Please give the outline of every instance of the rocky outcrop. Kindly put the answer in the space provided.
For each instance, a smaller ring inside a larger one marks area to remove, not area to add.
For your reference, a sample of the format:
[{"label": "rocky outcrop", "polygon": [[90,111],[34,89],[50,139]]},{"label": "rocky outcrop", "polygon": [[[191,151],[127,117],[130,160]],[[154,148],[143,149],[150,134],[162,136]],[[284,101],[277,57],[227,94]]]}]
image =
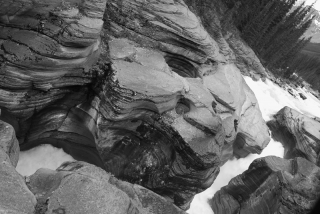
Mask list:
[{"label": "rocky outcrop", "polygon": [[163,53],[147,48],[125,38],[113,38],[108,42],[112,67],[112,73],[106,78],[107,82],[103,84],[103,93],[98,94],[101,100],[100,109],[102,115],[99,125],[97,148],[104,162],[106,169],[118,177],[141,185],[173,199],[176,204],[186,208],[195,193],[202,191],[209,187],[216,176],[221,163],[221,152],[227,144],[229,150],[223,156],[223,162],[233,156],[233,145],[235,145],[235,155],[242,158],[250,153],[260,153],[269,141],[268,129],[263,120],[255,97],[244,81],[239,71],[234,65],[202,66],[200,78],[180,76],[167,62]]},{"label": "rocky outcrop", "polygon": [[30,192],[25,183],[24,179],[15,169],[19,155],[19,149],[18,142],[15,136],[13,128],[8,124],[0,120],[0,191],[0,213],[11,213],[16,214],[29,213],[33,213],[36,202],[34,195]]},{"label": "rocky outcrop", "polygon": [[221,213],[230,214],[243,213],[254,214],[258,213],[271,214],[277,213],[288,214],[309,213],[312,209],[320,195],[320,168],[314,164],[303,158],[299,157],[291,160],[287,160],[276,157],[270,156],[264,158],[256,159],[249,167],[249,169],[242,174],[232,179],[229,184],[216,193],[213,199],[209,201],[214,213]]},{"label": "rocky outcrop", "polygon": [[[6,153],[9,157],[12,165],[15,167],[16,167],[19,157],[19,143],[17,139],[16,138],[15,132],[12,126],[11,125],[0,120],[0,150],[1,150]],[[1,111],[0,113],[1,115]]]},{"label": "rocky outcrop", "polygon": [[295,110],[288,107],[283,107],[274,117],[275,119],[267,123],[272,132],[272,135],[274,139],[282,143],[285,149],[284,158],[288,159],[298,157],[302,157],[319,166],[320,162],[320,122],[315,119],[309,117],[300,113]]},{"label": "rocky outcrop", "polygon": [[35,207],[37,213],[75,213],[82,214],[86,213],[99,214],[103,213],[112,214],[160,214],[164,213],[173,214],[184,214],[184,212],[160,196],[140,186],[121,181],[99,168],[84,162],[68,162],[63,164],[55,171],[47,169],[40,169],[34,174],[26,179],[28,186],[37,199],[37,203]]},{"label": "rocky outcrop", "polygon": [[232,65],[228,65],[226,66],[220,66],[213,72],[203,77],[204,84],[215,98],[217,102],[215,109],[222,119],[222,123],[225,131],[226,137],[223,149],[223,155],[222,162],[227,161],[231,156],[244,157],[251,153],[261,153],[262,149],[267,145],[270,140],[267,126],[266,126],[261,114],[257,100],[254,94],[245,82],[236,66]]},{"label": "rocky outcrop", "polygon": [[[251,153],[260,153],[269,141],[268,131],[253,93],[244,82],[239,70],[234,64],[230,48],[212,38],[202,25],[199,19],[182,0],[149,1],[131,0],[92,0],[76,1],[72,0],[36,1],[5,1],[1,1],[0,16],[0,58],[1,62],[0,75],[0,104],[2,111],[7,112],[2,119],[14,127],[22,150],[26,150],[43,143],[49,143],[62,148],[76,159],[86,161],[102,168],[119,178],[145,187],[170,200],[181,208],[186,209],[194,195],[210,186],[219,172],[219,167],[231,157],[243,157]],[[217,34],[222,35],[221,28]]]},{"label": "rocky outcrop", "polygon": [[89,84],[93,81],[94,75],[88,71],[97,61],[100,54],[100,46],[101,42],[100,35],[103,25],[103,17],[106,0],[64,1],[60,0],[50,1],[11,1],[2,0],[0,11],[0,42],[1,46],[0,55],[0,105],[5,114],[4,121],[8,122],[15,128],[21,149],[25,150],[43,143],[50,143],[65,150],[76,158],[101,166],[101,160],[95,148],[94,131],[97,114],[94,110],[94,99],[91,95]]}]

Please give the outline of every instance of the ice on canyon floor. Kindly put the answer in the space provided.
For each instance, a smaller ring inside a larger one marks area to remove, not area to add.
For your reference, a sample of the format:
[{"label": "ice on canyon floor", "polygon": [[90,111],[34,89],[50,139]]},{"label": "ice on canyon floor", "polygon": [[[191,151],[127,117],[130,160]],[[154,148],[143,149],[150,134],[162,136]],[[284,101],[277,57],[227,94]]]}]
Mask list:
[{"label": "ice on canyon floor", "polygon": [[54,170],[60,166],[63,162],[68,161],[74,161],[74,160],[70,155],[66,154],[63,150],[52,146],[48,144],[44,144],[29,150],[28,151],[20,152],[18,165],[17,165],[16,169],[21,175],[25,176],[29,176],[35,173],[37,169],[44,168],[52,169]]},{"label": "ice on canyon floor", "polygon": [[[297,89],[297,92],[303,92],[307,98],[306,100],[302,100],[299,96],[295,98],[282,88],[275,84],[271,81],[267,79],[264,83],[262,80],[254,81],[249,77],[244,77],[245,81],[255,94],[259,104],[264,120],[268,121],[272,119],[272,116],[285,106],[287,106],[311,117],[315,116],[320,117],[320,101],[310,93],[301,88]],[[207,201],[208,199],[213,197],[214,193],[224,186],[227,185],[232,178],[242,173],[247,169],[254,159],[261,157],[272,155],[280,157],[283,157],[284,150],[281,143],[277,142],[272,139],[269,144],[260,155],[250,155],[246,158],[240,159],[229,160],[226,164],[221,167],[219,175],[212,186],[205,191],[195,196],[188,211],[189,214],[214,214]]]}]

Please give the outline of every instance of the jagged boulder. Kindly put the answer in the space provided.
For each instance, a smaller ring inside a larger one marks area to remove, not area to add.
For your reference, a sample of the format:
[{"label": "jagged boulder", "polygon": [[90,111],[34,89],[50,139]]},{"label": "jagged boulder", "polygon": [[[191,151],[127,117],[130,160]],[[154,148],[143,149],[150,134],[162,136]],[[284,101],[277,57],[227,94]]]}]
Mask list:
[{"label": "jagged boulder", "polygon": [[234,178],[230,181],[228,185],[222,188],[214,196],[209,202],[212,208],[214,213],[234,214],[239,213],[254,214],[258,213],[269,214],[279,213],[284,214],[296,214],[309,213],[317,201],[320,195],[320,168],[306,159],[299,157],[291,160],[287,160],[272,156],[257,159],[250,165],[248,170]]},{"label": "jagged boulder", "polygon": [[320,162],[320,122],[315,119],[309,117],[300,113],[295,110],[288,107],[284,107],[274,116],[274,120],[268,122],[267,124],[272,132],[272,135],[274,139],[282,143],[285,149],[284,154],[284,158],[288,159],[298,157],[302,157],[319,166]]},{"label": "jagged boulder", "polygon": [[[10,128],[12,134],[12,128],[6,123],[3,127],[4,122],[1,122],[0,129],[0,140],[1,144],[0,145],[0,213],[25,214],[34,213],[35,210],[34,207],[36,203],[36,199],[34,195],[30,192],[26,184],[24,179],[15,169],[12,163],[15,163],[16,157],[14,157],[11,149],[7,145],[3,145],[4,140],[9,140],[7,135],[1,135],[4,134],[8,134]],[[9,137],[13,137],[11,134]],[[5,129],[5,131],[2,130]]]},{"label": "jagged boulder", "polygon": [[[15,132],[12,126],[9,124],[0,120],[0,150],[4,151],[9,157],[12,165],[15,167],[16,167],[19,157],[19,151],[20,151],[19,147],[19,143],[17,139],[16,138]],[[0,113],[1,115],[1,111]]]},{"label": "jagged boulder", "polygon": [[98,214],[104,213],[109,214],[161,214],[165,213],[172,214],[183,214],[185,213],[170,202],[158,195],[138,185],[131,184],[117,179],[100,168],[94,166],[83,162],[66,162],[59,167],[56,171],[47,169],[40,169],[34,174],[27,178],[28,186],[37,199],[37,203],[35,207],[37,213],[70,213],[83,214],[87,213]]}]

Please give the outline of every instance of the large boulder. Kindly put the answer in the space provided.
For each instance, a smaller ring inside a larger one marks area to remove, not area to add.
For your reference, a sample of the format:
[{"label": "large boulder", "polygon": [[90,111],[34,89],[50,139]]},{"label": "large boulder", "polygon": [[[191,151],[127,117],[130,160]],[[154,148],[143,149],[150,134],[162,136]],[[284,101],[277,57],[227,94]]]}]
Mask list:
[{"label": "large boulder", "polygon": [[[12,165],[15,167],[16,167],[18,162],[19,156],[19,151],[20,151],[19,147],[19,143],[17,139],[16,138],[15,132],[13,127],[9,124],[0,120],[0,150],[1,150],[6,153],[9,157]],[[1,115],[1,111],[0,113]]]},{"label": "large boulder", "polygon": [[117,179],[110,174],[99,168],[84,162],[66,162],[59,167],[56,171],[47,169],[40,169],[34,174],[28,177],[28,186],[37,198],[37,203],[35,207],[37,213],[59,213],[82,214],[90,213],[93,214],[161,214],[165,213],[170,214],[186,214],[170,202],[158,195],[138,185],[131,184]]},{"label": "large boulder", "polygon": [[272,156],[257,159],[250,165],[248,170],[232,179],[227,186],[220,189],[209,202],[212,208],[214,213],[234,214],[239,213],[254,214],[258,213],[269,214],[279,213],[284,214],[296,214],[309,213],[317,201],[320,195],[320,168],[306,159],[299,157],[291,160],[287,160]]},{"label": "large boulder", "polygon": [[272,132],[272,137],[276,140],[282,143],[285,149],[284,154],[284,158],[288,159],[298,157],[302,157],[319,166],[320,162],[320,122],[315,119],[300,113],[295,110],[288,107],[284,107],[274,116],[274,120],[268,122],[267,124]]},{"label": "large boulder", "polygon": [[35,196],[31,193],[27,186],[23,177],[16,171],[14,166],[12,165],[12,161],[9,157],[7,153],[8,151],[5,152],[0,146],[0,213],[21,214],[27,214],[34,213],[35,210],[36,200]]}]

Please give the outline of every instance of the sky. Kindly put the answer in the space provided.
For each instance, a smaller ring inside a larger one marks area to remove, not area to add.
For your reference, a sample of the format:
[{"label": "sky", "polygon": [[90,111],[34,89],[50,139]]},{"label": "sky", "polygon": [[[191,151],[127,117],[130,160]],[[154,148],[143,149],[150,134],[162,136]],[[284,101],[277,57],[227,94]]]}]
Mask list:
[{"label": "sky", "polygon": [[[307,99],[303,101],[300,97],[294,98],[286,91],[269,80],[264,81],[254,81],[248,77],[244,77],[246,82],[256,95],[263,117],[266,121],[270,120],[275,113],[285,106],[288,106],[300,112],[310,116],[313,115],[320,117],[320,101],[316,99],[313,95],[301,89],[297,91],[306,94]],[[247,169],[254,159],[270,155],[281,157],[283,157],[284,150],[281,143],[271,140],[268,146],[263,151],[261,155],[250,155],[246,158],[229,160],[226,164],[222,166],[219,174],[212,186],[205,191],[195,196],[188,211],[189,214],[214,214],[207,202],[208,199],[213,197],[214,193],[220,189],[223,186],[227,185],[230,179],[242,173]],[[74,160],[71,156],[63,152],[63,150],[54,147],[50,145],[42,145],[27,151],[21,152],[17,168],[17,171],[24,176],[32,175],[38,168],[47,168],[55,170],[58,167],[64,162]]]}]

